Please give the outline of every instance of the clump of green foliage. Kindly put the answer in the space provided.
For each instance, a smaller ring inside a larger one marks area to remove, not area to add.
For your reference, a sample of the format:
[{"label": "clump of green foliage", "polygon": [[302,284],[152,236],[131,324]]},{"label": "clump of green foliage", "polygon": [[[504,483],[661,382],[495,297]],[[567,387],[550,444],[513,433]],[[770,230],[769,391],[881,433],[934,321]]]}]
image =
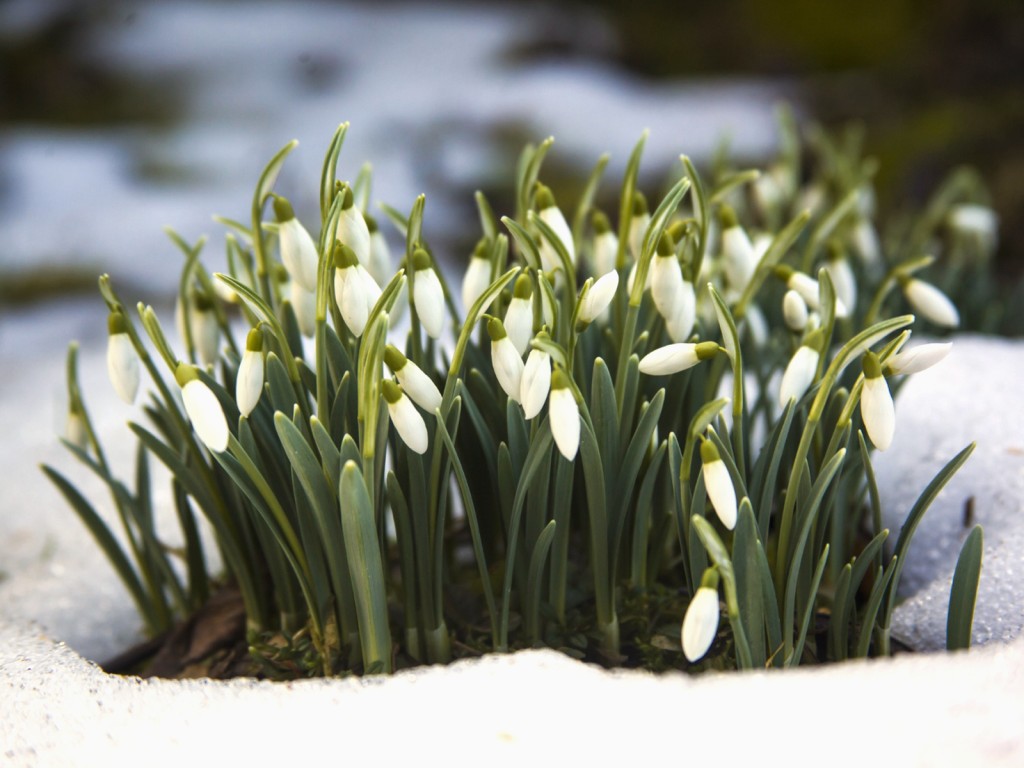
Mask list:
[{"label": "clump of green foliage", "polygon": [[[114,478],[78,388],[74,347],[69,355],[69,450],[108,483],[121,528],[118,535],[59,471],[44,468],[103,547],[153,634],[205,604],[216,584],[231,583],[241,595],[255,668],[272,675],[375,673],[487,652],[548,645],[584,659],[658,669],[778,667],[891,653],[891,618],[907,547],[923,513],[974,446],[950,459],[912,507],[894,545],[883,525],[869,447],[888,448],[895,426],[888,382],[940,359],[947,345],[903,348],[916,322],[935,332],[958,324],[959,310],[933,284],[981,265],[995,235],[973,178],[955,177],[919,217],[897,221],[881,238],[869,188],[873,166],[849,146],[821,139],[804,148],[790,119],[783,119],[782,150],[766,171],[730,170],[720,161],[708,182],[684,155],[652,213],[637,185],[644,138],[634,147],[611,215],[596,209],[608,157],[597,162],[569,220],[539,177],[552,140],[524,149],[517,168],[515,209],[499,219],[478,192],[480,239],[456,294],[423,235],[424,196],[406,214],[380,205],[405,243],[396,270],[370,208],[368,171],[350,185],[336,178],[347,123],[334,134],[322,167],[316,240],[273,187],[293,141],[277,154],[259,177],[248,223],[226,220],[227,273],[210,275],[199,258],[203,246],[171,235],[186,257],[178,291],[178,342],[169,340],[151,306],[131,311],[104,275],[99,288],[110,314],[109,372],[120,396],[134,401],[143,368],[156,388],[142,407],[149,424],[129,423],[138,443],[134,489]],[[183,546],[167,547],[151,501],[149,463],[154,457],[169,469]],[[964,563],[949,632],[967,645],[981,549]],[[225,572],[211,575],[197,517],[208,521]]]}]

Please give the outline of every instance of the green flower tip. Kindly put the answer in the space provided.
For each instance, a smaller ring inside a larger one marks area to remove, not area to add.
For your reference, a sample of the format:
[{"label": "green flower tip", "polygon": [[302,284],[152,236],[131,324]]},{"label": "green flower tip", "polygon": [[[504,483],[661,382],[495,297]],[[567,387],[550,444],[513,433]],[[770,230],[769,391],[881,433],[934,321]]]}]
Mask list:
[{"label": "green flower tip", "polygon": [[730,229],[739,225],[735,211],[731,206],[723,205],[719,208],[718,215],[720,224],[722,229],[725,230]]},{"label": "green flower tip", "polygon": [[347,183],[343,183],[339,191],[343,195],[342,204],[342,210],[349,210],[354,204],[354,196],[351,188]]},{"label": "green flower tip", "polygon": [[422,248],[416,248],[413,253],[412,258],[412,266],[414,271],[418,271],[430,269],[431,265],[431,258],[428,252]]},{"label": "green flower tip", "polygon": [[841,241],[836,238],[831,238],[827,244],[827,259],[831,262],[836,262],[841,261],[844,257],[844,250]]},{"label": "green flower tip", "polygon": [[552,391],[560,389],[566,389],[570,388],[570,380],[568,375],[561,367],[556,367],[552,373],[550,386]]},{"label": "green flower tip", "polygon": [[720,579],[717,567],[708,567],[703,573],[701,581],[701,588],[708,588],[717,591]]},{"label": "green flower tip", "polygon": [[379,231],[379,226],[376,218],[369,214],[364,213],[363,216],[364,220],[366,223],[368,231],[372,234]]},{"label": "green flower tip", "polygon": [[636,191],[634,194],[632,204],[632,215],[635,217],[644,216],[648,211],[647,202],[645,197],[642,192]]},{"label": "green flower tip", "polygon": [[408,361],[404,354],[393,345],[389,344],[385,347],[384,357],[385,363],[391,371],[396,373],[400,370],[404,368]]},{"label": "green flower tip", "polygon": [[183,362],[179,362],[175,370],[175,379],[180,388],[184,388],[186,384],[199,378],[198,369],[193,365]]},{"label": "green flower tip", "polygon": [[273,208],[276,220],[280,223],[288,221],[296,217],[288,199],[274,194],[273,203]]},{"label": "green flower tip", "polygon": [[712,440],[708,439],[703,439],[700,447],[702,463],[705,465],[721,460],[720,454],[716,446]]},{"label": "green flower tip", "polygon": [[381,389],[382,394],[387,403],[393,405],[399,402],[403,394],[401,388],[393,381],[386,379],[382,381]]},{"label": "green flower tip", "polygon": [[807,335],[802,341],[801,346],[805,346],[820,352],[824,336],[823,329],[818,328]]},{"label": "green flower tip", "polygon": [[489,260],[490,243],[486,237],[482,237],[477,243],[472,254],[472,258],[477,258]]},{"label": "green flower tip", "polygon": [[213,310],[214,304],[212,297],[204,291],[196,290],[194,294],[194,305],[196,310],[203,312],[208,312]]},{"label": "green flower tip", "polygon": [[342,269],[355,267],[359,263],[357,255],[351,248],[336,239],[332,255],[334,263],[336,269]]},{"label": "green flower tip", "polygon": [[657,255],[663,257],[674,256],[675,248],[675,244],[673,238],[665,231],[660,238],[657,247]]},{"label": "green flower tip", "polygon": [[535,199],[535,204],[538,211],[542,211],[556,206],[555,200],[550,188],[538,181],[536,188]]},{"label": "green flower tip", "polygon": [[487,328],[488,334],[492,341],[493,342],[497,342],[507,337],[507,333],[501,320],[497,318],[492,317],[488,319]]},{"label": "green flower tip", "polygon": [[688,225],[686,221],[678,220],[669,225],[666,231],[671,237],[673,241],[678,243],[684,237]]},{"label": "green flower tip", "polygon": [[596,235],[601,235],[611,231],[610,223],[606,215],[601,210],[597,210],[593,213],[592,220],[592,224]]},{"label": "green flower tip", "polygon": [[794,273],[793,269],[787,265],[781,264],[775,266],[773,271],[776,276],[785,283],[787,283]]},{"label": "green flower tip", "polygon": [[695,344],[694,351],[699,361],[703,361],[712,358],[720,351],[721,347],[715,342],[708,341]]},{"label": "green flower tip", "polygon": [[249,331],[246,340],[246,350],[252,352],[261,352],[263,349],[263,341],[264,335],[261,328],[258,324]]},{"label": "green flower tip", "polygon": [[882,377],[881,365],[878,355],[869,350],[865,354],[862,362],[864,375],[866,379],[874,379]]},{"label": "green flower tip", "polygon": [[513,292],[514,298],[521,299],[527,299],[531,298],[533,290],[532,281],[528,274],[523,273],[516,279]]},{"label": "green flower tip", "polygon": [[123,314],[119,311],[112,311],[108,317],[108,333],[112,336],[121,333],[127,333],[128,327],[127,321]]}]

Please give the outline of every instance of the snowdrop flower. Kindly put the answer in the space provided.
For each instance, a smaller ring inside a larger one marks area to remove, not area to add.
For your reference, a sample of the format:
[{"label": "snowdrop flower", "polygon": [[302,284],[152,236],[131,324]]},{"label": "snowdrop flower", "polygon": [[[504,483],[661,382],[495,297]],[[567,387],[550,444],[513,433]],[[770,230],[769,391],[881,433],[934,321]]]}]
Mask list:
[{"label": "snowdrop flower", "polygon": [[884,368],[886,375],[905,375],[918,373],[931,367],[939,362],[947,356],[953,347],[951,342],[945,343],[927,343],[902,351],[891,357],[886,361]]},{"label": "snowdrop flower", "polygon": [[976,238],[988,249],[993,248],[996,243],[998,231],[998,218],[995,212],[988,206],[970,203],[961,203],[951,207],[947,216],[947,221],[951,228],[962,235]]},{"label": "snowdrop flower", "polygon": [[395,346],[388,344],[385,349],[384,360],[388,367],[396,377],[401,387],[415,403],[432,414],[442,404],[442,395],[432,380],[414,363],[406,358]]},{"label": "snowdrop flower", "polygon": [[678,259],[675,253],[675,245],[670,235],[664,233],[657,244],[656,254],[650,265],[651,283],[651,295],[657,310],[664,320],[674,316],[683,288],[683,278]]},{"label": "snowdrop flower", "polygon": [[721,229],[721,250],[725,275],[729,286],[738,292],[743,291],[755,273],[758,262],[758,257],[750,240],[743,228],[739,225],[735,212],[731,207],[722,205],[719,214]]},{"label": "snowdrop flower", "polygon": [[[786,285],[789,289],[797,292],[811,310],[820,310],[820,304],[819,281],[804,273],[797,271],[786,265],[777,265],[774,272]],[[835,316],[841,318],[849,317],[849,309],[838,295],[837,290],[835,309]]]},{"label": "snowdrop flower", "polygon": [[959,314],[957,309],[950,299],[939,289],[933,285],[922,280],[904,275],[899,277],[899,281],[905,296],[915,312],[936,325],[955,329],[959,324]]},{"label": "snowdrop flower", "polygon": [[850,240],[854,251],[866,266],[874,267],[880,264],[882,260],[882,253],[877,232],[872,222],[866,218],[858,218],[850,232]]},{"label": "snowdrop flower", "polygon": [[881,451],[885,451],[891,444],[894,436],[895,422],[894,404],[885,379],[882,374],[879,358],[875,353],[868,351],[863,358],[864,381],[860,404],[862,419],[867,432],[874,445]]},{"label": "snowdrop flower", "polygon": [[693,283],[684,277],[681,289],[678,295],[675,310],[672,316],[666,319],[666,329],[673,342],[682,342],[689,338],[696,321],[697,307],[696,293]]},{"label": "snowdrop flower", "polygon": [[686,610],[681,629],[681,641],[684,653],[688,661],[695,662],[704,656],[710,648],[717,633],[719,621],[718,572],[713,568],[707,568],[703,575],[700,587],[693,596]]},{"label": "snowdrop flower", "polygon": [[274,195],[273,208],[278,224],[278,234],[281,259],[291,278],[308,291],[312,292],[316,290],[318,267],[319,260],[315,243],[308,232],[295,216],[291,204],[286,198]]},{"label": "snowdrop flower", "polygon": [[127,330],[127,322],[122,312],[114,311],[108,316],[108,338],[107,359],[108,375],[117,394],[125,403],[132,404],[137,394],[140,380],[139,360]]},{"label": "snowdrop flower", "polygon": [[758,305],[751,303],[747,308],[746,314],[742,321],[741,328],[745,325],[750,338],[757,347],[762,347],[767,343],[769,332],[767,321],[763,313]]},{"label": "snowdrop flower", "polygon": [[343,195],[342,209],[338,222],[336,234],[338,240],[353,250],[361,266],[366,267],[370,264],[371,256],[370,232],[363,214],[355,204],[353,192],[348,185],[344,184],[338,194]]},{"label": "snowdrop flower", "polygon": [[783,316],[786,324],[789,329],[795,332],[801,332],[807,327],[808,321],[808,310],[806,302],[803,299],[795,290],[789,289],[784,296],[783,301]]},{"label": "snowdrop flower", "polygon": [[74,445],[83,451],[88,451],[89,445],[89,438],[88,431],[84,417],[80,411],[73,407],[68,411],[65,429],[65,437],[68,442]]},{"label": "snowdrop flower", "polygon": [[594,266],[596,274],[603,275],[616,269],[616,265],[619,243],[617,235],[612,229],[607,217],[602,211],[595,211],[592,218],[594,233],[593,250]]},{"label": "snowdrop flower", "polygon": [[476,245],[463,279],[462,290],[462,298],[464,310],[466,314],[479,297],[484,293],[491,283],[491,263],[489,257],[489,250],[486,238],[482,238]]},{"label": "snowdrop flower", "polygon": [[214,364],[217,360],[218,356],[219,327],[213,307],[213,300],[204,293],[196,292],[190,318],[192,341],[202,363],[207,366]]},{"label": "snowdrop flower", "polygon": [[585,327],[604,314],[612,301],[617,290],[619,282],[618,272],[614,269],[602,275],[599,279],[592,283],[583,296],[577,318],[578,324]]},{"label": "snowdrop flower", "polygon": [[790,361],[783,375],[780,391],[780,403],[784,408],[790,400],[799,401],[812,383],[816,374],[820,356],[819,347],[822,337],[821,332],[816,330],[808,335]]},{"label": "snowdrop flower", "polygon": [[712,357],[721,349],[716,342],[702,342],[700,343],[676,343],[665,346],[648,353],[639,363],[639,372],[649,375],[670,375],[693,367],[699,363]]},{"label": "snowdrop flower", "polygon": [[444,327],[445,309],[444,291],[433,267],[431,258],[425,249],[417,248],[412,256],[413,282],[412,305],[428,335],[436,339],[440,337]]},{"label": "snowdrop flower", "polygon": [[184,363],[179,363],[175,373],[176,380],[181,389],[184,408],[194,430],[199,438],[208,449],[216,453],[224,452],[228,445],[230,434],[225,416],[219,401],[213,391],[199,377],[198,369],[194,366]]},{"label": "snowdrop flower", "polygon": [[368,271],[378,285],[386,285],[394,274],[391,265],[390,249],[386,239],[380,230],[376,219],[368,214],[363,214],[369,234],[370,251],[369,262],[366,266]]},{"label": "snowdrop flower", "polygon": [[[632,215],[629,227],[629,247],[634,261],[639,260],[645,235],[650,222],[646,199],[642,192],[636,191],[633,196]],[[649,287],[649,283],[645,287]]]},{"label": "snowdrop flower", "polygon": [[[525,365],[521,381],[521,400],[524,410],[524,415],[527,420],[534,418],[540,411],[549,394],[551,379],[551,359],[549,354],[541,349],[535,348],[530,351]],[[546,338],[547,334],[542,331],[537,338]]]},{"label": "snowdrop flower", "polygon": [[[575,266],[575,253],[572,233],[563,214],[556,204],[550,189],[545,185],[538,183],[535,200],[539,218],[548,225],[560,241],[568,255],[570,264]],[[554,245],[548,242],[546,238],[540,237],[540,252],[543,268],[547,271],[551,272],[562,268],[562,263],[556,252]]]},{"label": "snowdrop flower", "polygon": [[552,435],[560,453],[569,461],[574,460],[578,451],[580,436],[580,418],[578,405],[569,383],[568,375],[560,367],[551,374],[551,387],[549,399],[549,418]]},{"label": "snowdrop flower", "polygon": [[519,402],[521,395],[521,382],[524,370],[524,366],[522,358],[509,338],[501,321],[495,317],[488,320],[487,328],[491,341],[491,349],[492,363],[496,377],[500,385],[510,399]]},{"label": "snowdrop flower", "polygon": [[505,331],[521,357],[529,347],[529,342],[533,335],[533,303],[532,299],[533,287],[531,278],[525,273],[518,276],[514,285],[513,296],[506,311],[504,322]]},{"label": "snowdrop flower", "polygon": [[336,301],[345,323],[353,334],[359,338],[365,328],[371,310],[381,296],[381,290],[358,259],[355,252],[348,246],[336,240],[333,255],[335,269],[334,288]]},{"label": "snowdrop flower", "polygon": [[735,490],[728,469],[723,461],[715,444],[709,439],[703,439],[701,446],[702,473],[708,498],[711,502],[717,515],[724,526],[730,530],[734,529],[737,519],[737,504]]},{"label": "snowdrop flower", "polygon": [[389,380],[382,380],[382,394],[386,403],[391,421],[402,440],[411,450],[418,454],[424,454],[428,447],[428,434],[424,420],[411,401],[397,384]]},{"label": "snowdrop flower", "polygon": [[236,378],[236,403],[242,416],[248,417],[256,406],[263,392],[264,382],[265,364],[263,354],[263,332],[258,325],[249,331],[246,341],[246,346],[240,362]]},{"label": "snowdrop flower", "polygon": [[829,250],[829,254],[825,264],[825,268],[834,286],[837,298],[848,310],[856,307],[857,288],[855,275],[847,259],[838,244],[833,243]]}]

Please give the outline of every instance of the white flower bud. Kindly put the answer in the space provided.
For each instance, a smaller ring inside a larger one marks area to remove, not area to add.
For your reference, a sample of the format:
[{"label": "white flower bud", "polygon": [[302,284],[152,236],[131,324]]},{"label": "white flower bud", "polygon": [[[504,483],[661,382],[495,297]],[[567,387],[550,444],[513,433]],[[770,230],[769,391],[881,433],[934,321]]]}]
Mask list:
[{"label": "white flower bud", "polygon": [[258,326],[250,331],[247,337],[246,346],[241,359],[236,377],[236,404],[242,416],[248,417],[256,406],[263,392],[265,368],[263,353],[263,334]]},{"label": "white flower bud", "polygon": [[719,601],[717,587],[717,577],[714,581],[715,586],[702,586],[696,591],[687,608],[681,628],[681,641],[684,653],[688,661],[695,662],[704,656],[710,648],[718,631],[719,617]]},{"label": "white flower bud", "polygon": [[739,225],[733,210],[725,205],[719,210],[722,229],[721,240],[723,267],[729,286],[737,292],[742,292],[755,273],[758,262],[758,257],[750,240],[743,228]]},{"label": "white flower bud", "polygon": [[568,378],[565,372],[559,369],[552,374],[549,402],[549,416],[551,432],[557,447],[564,458],[570,461],[574,460],[578,451],[580,436],[580,418],[578,405],[568,382]]},{"label": "white flower bud", "polygon": [[486,290],[489,286],[491,281],[491,264],[489,259],[486,240],[481,240],[474,251],[463,279],[462,290],[463,310],[467,313],[475,302]]},{"label": "white flower bud", "polygon": [[445,309],[444,292],[438,277],[431,264],[431,259],[425,250],[419,248],[413,253],[412,263],[414,272],[413,283],[412,304],[425,330],[429,336],[436,339],[440,337],[444,327]]},{"label": "white flower bud", "polygon": [[878,358],[873,352],[866,352],[863,367],[865,376],[860,403],[862,419],[869,437],[879,450],[884,451],[891,445],[894,436],[895,422],[894,405],[885,379],[882,375]]},{"label": "white flower bud", "polygon": [[847,309],[854,308],[856,304],[857,290],[855,275],[847,259],[840,254],[829,258],[825,264],[825,268],[833,284],[837,298]]},{"label": "white flower bud", "polygon": [[[561,242],[568,256],[571,265],[575,265],[575,253],[572,232],[562,212],[557,206],[549,189],[543,185],[538,185],[538,190],[536,196],[536,203],[539,218],[550,228]],[[548,242],[546,238],[540,237],[540,252],[543,268],[547,271],[553,271],[561,268],[562,264],[552,244]]]},{"label": "white flower bud", "polygon": [[593,217],[594,232],[593,251],[594,267],[596,274],[603,275],[616,269],[616,263],[619,243],[617,235],[612,229],[606,216],[598,210]]},{"label": "white flower bud", "polygon": [[938,326],[954,328],[959,326],[959,314],[957,308],[943,292],[933,285],[916,278],[910,278],[904,277],[901,281],[904,294],[916,313]]},{"label": "white flower bud", "polygon": [[359,337],[365,328],[370,312],[381,295],[381,289],[359,261],[350,247],[338,242],[334,250],[335,276],[334,283],[335,299],[344,321],[354,335]]},{"label": "white flower bud", "polygon": [[226,419],[220,404],[215,394],[199,377],[195,367],[187,364],[179,364],[176,374],[176,379],[181,387],[184,408],[196,434],[208,449],[219,454],[227,449],[230,435]]},{"label": "white flower bud", "polygon": [[521,274],[516,280],[513,291],[513,296],[508,306],[504,320],[504,326],[509,338],[521,356],[529,347],[529,342],[533,335],[533,306],[532,295],[533,291],[531,279],[527,274]]},{"label": "white flower bud", "polygon": [[389,368],[395,375],[401,387],[415,403],[432,414],[442,403],[442,395],[432,380],[416,364],[409,360],[395,347],[389,344],[385,350],[384,359]]},{"label": "white flower bud", "polygon": [[695,289],[691,282],[684,280],[676,304],[675,311],[672,317],[666,319],[666,329],[673,342],[682,342],[689,338],[693,330],[696,321],[697,305]]},{"label": "white flower bud", "polygon": [[519,402],[521,395],[521,384],[524,367],[522,358],[509,338],[500,320],[493,318],[488,321],[488,333],[491,339],[491,349],[492,363],[496,377],[500,385],[510,399]]},{"label": "white flower bud", "polygon": [[734,529],[737,519],[737,504],[735,491],[730,474],[715,445],[711,440],[704,440],[701,445],[702,471],[707,495],[717,515],[724,526],[730,530]]},{"label": "white flower bud", "polygon": [[365,266],[377,285],[386,285],[394,274],[391,264],[390,248],[385,237],[378,227],[376,220],[368,215],[364,215],[370,235],[370,248],[369,263]]},{"label": "white flower bud", "polygon": [[344,195],[341,213],[338,220],[337,239],[350,248],[355,254],[359,262],[364,268],[370,264],[370,233],[362,212],[354,203],[354,197],[350,188],[346,185],[340,194]]},{"label": "white flower bud", "polygon": [[297,282],[306,290],[311,292],[316,290],[318,267],[319,260],[315,243],[308,232],[295,216],[290,204],[284,197],[274,197],[273,206],[278,223],[278,236],[281,259],[293,281]]},{"label": "white flower bud", "polygon": [[673,318],[683,287],[683,276],[671,239],[667,234],[662,236],[657,248],[657,252],[650,265],[651,285],[651,295],[657,310],[664,319]]},{"label": "white flower bud", "polygon": [[866,218],[859,218],[850,232],[850,240],[854,251],[865,265],[872,267],[881,263],[882,257],[881,248],[876,230],[872,222]]},{"label": "white flower bud", "polygon": [[905,375],[918,373],[927,369],[938,363],[948,355],[952,347],[951,341],[944,343],[926,343],[900,352],[887,360],[885,366],[888,375]]},{"label": "white flower bud", "polygon": [[529,420],[535,417],[540,411],[549,394],[551,377],[551,359],[548,353],[535,348],[528,354],[521,381],[521,400],[524,410],[525,419]]},{"label": "white flower bud", "polygon": [[108,321],[109,330],[107,356],[108,375],[114,388],[120,399],[129,404],[134,402],[139,387],[140,379],[139,359],[127,331],[127,322],[120,312],[112,312]]},{"label": "white flower bud", "polygon": [[715,342],[689,343],[680,342],[664,346],[649,353],[639,361],[639,371],[647,375],[669,375],[688,369],[709,358],[718,352],[719,347]]},{"label": "white flower bud", "polygon": [[89,441],[88,432],[84,418],[82,414],[74,410],[69,410],[67,417],[65,428],[65,438],[72,444],[84,451],[87,451],[89,447]]},{"label": "white flower bud", "polygon": [[385,379],[382,383],[382,393],[388,408],[390,420],[404,443],[413,451],[418,454],[425,453],[429,444],[429,440],[425,422],[413,403],[395,383]]},{"label": "white flower bud", "polygon": [[794,290],[790,289],[785,293],[783,301],[783,316],[787,326],[794,332],[801,332],[806,328],[808,321],[808,308],[806,303],[800,295]]},{"label": "white flower bud", "polygon": [[614,298],[619,282],[619,274],[613,269],[603,275],[591,285],[583,299],[578,315],[578,322],[586,325],[591,323],[605,313]]},{"label": "white flower bud", "polygon": [[780,390],[780,403],[784,408],[790,400],[800,400],[813,382],[819,362],[820,354],[816,346],[819,339],[819,333],[814,331],[804,342],[790,360],[784,373]]},{"label": "white flower bud", "polygon": [[952,228],[963,235],[977,238],[987,249],[995,246],[998,233],[998,218],[996,214],[990,207],[978,204],[963,203],[952,206],[948,213],[947,221]]}]

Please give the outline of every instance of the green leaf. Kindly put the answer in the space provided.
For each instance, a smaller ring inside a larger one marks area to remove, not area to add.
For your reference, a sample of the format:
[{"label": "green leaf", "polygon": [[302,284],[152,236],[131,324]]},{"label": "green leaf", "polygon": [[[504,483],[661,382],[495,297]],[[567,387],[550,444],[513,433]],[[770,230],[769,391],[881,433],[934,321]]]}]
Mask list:
[{"label": "green leaf", "polygon": [[540,643],[540,619],[539,612],[543,572],[556,530],[556,521],[551,519],[538,536],[530,561],[527,586],[525,617],[525,629],[528,640],[532,644]]},{"label": "green leaf", "polygon": [[745,498],[740,502],[733,543],[733,558],[740,614],[750,646],[752,665],[756,667],[765,667],[768,653],[765,642],[765,621],[763,600],[764,592],[761,582],[762,572],[759,561],[759,553],[763,553],[763,546],[758,537],[757,526],[749,500]]},{"label": "green leaf", "polygon": [[363,477],[357,464],[349,460],[343,467],[339,489],[340,514],[358,618],[358,626],[364,666],[369,670],[379,667],[386,672],[391,672],[391,639],[387,608],[387,594],[376,521]]},{"label": "green leaf", "polygon": [[947,620],[947,650],[961,650],[970,648],[974,614],[983,559],[983,532],[981,526],[976,525],[968,536],[961,550],[953,576]]},{"label": "green leaf", "polygon": [[581,252],[583,230],[585,226],[587,216],[593,207],[593,203],[602,177],[610,157],[607,153],[601,155],[591,172],[585,185],[573,218],[572,231],[575,248],[577,253]]},{"label": "green leaf", "polygon": [[809,593],[810,597],[807,602],[799,631],[796,638],[795,646],[787,666],[797,666],[800,660],[816,605],[816,597],[828,558],[829,546],[826,544],[823,550],[811,581]]}]

